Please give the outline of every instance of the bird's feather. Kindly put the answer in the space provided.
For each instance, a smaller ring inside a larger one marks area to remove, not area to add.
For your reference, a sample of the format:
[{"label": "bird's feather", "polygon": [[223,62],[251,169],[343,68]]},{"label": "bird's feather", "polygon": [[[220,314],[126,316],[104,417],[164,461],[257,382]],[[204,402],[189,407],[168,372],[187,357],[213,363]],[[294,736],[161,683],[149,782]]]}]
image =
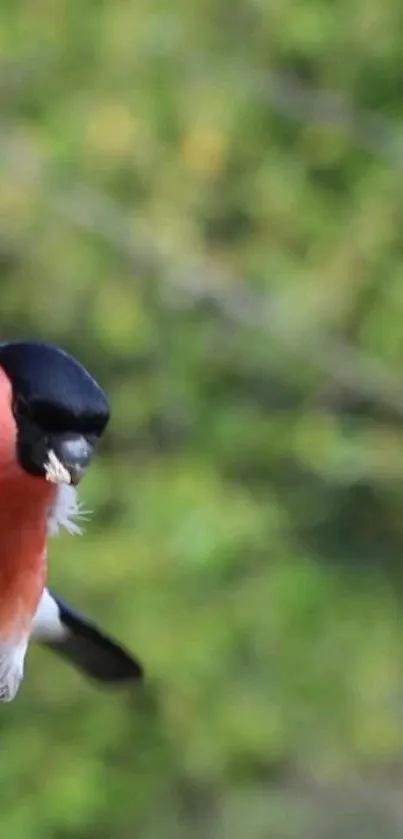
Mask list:
[{"label": "bird's feather", "polygon": [[24,672],[24,664],[28,643],[28,636],[19,639],[16,643],[0,641],[0,702],[10,702],[15,698],[22,680]]},{"label": "bird's feather", "polygon": [[70,485],[64,484],[60,484],[57,488],[55,499],[50,511],[48,518],[48,535],[51,536],[57,535],[61,529],[65,529],[69,534],[81,534],[83,530],[80,522],[87,517],[87,513],[84,509],[79,500],[76,488]]}]

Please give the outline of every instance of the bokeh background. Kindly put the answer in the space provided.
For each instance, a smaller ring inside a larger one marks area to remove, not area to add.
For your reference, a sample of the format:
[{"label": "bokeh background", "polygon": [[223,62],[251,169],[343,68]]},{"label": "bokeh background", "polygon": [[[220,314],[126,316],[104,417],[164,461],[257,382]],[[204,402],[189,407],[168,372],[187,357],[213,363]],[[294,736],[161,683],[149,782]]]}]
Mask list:
[{"label": "bokeh background", "polygon": [[93,511],[84,537],[61,536],[51,544],[51,583],[139,653],[148,668],[145,691],[103,694],[44,651],[33,649],[19,701],[2,709],[0,720],[1,832],[10,839],[337,839],[399,839],[403,834],[403,182],[403,4],[389,0],[195,0],[3,0],[0,15],[0,329],[2,338],[37,337],[54,341],[79,356],[111,394],[114,415],[99,457],[82,487],[83,503]]}]

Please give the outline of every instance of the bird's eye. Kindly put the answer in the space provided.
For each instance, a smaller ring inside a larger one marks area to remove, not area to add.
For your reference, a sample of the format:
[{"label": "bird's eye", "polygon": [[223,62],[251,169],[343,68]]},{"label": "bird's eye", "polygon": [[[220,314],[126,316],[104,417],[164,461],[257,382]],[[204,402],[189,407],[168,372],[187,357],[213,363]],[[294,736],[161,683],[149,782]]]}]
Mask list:
[{"label": "bird's eye", "polygon": [[29,416],[42,430],[51,433],[59,433],[67,430],[71,422],[71,418],[67,415],[65,410],[49,403],[36,401],[31,404]]}]

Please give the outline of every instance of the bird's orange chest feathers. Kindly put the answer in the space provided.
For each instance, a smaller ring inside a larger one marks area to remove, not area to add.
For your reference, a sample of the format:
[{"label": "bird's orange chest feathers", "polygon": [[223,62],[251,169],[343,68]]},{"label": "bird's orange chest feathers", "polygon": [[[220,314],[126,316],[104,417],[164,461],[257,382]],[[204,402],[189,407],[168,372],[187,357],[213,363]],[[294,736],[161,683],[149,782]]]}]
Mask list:
[{"label": "bird's orange chest feathers", "polygon": [[43,590],[46,567],[47,518],[55,496],[55,487],[44,480],[26,475],[19,465],[16,454],[16,426],[12,410],[11,386],[5,373],[0,369],[0,640],[17,638],[28,630]]}]

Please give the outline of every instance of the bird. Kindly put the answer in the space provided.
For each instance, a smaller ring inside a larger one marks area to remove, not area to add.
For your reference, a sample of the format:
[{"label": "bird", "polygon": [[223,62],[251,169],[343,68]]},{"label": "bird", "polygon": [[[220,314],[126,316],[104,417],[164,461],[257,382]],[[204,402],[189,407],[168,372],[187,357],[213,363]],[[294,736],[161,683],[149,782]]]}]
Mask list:
[{"label": "bird", "polygon": [[48,540],[63,528],[72,534],[80,532],[80,505],[77,489],[91,462],[110,418],[110,403],[105,391],[91,374],[76,358],[54,344],[35,340],[17,340],[0,343],[0,703],[15,700],[24,679],[27,654],[31,641],[41,644],[63,658],[90,679],[104,685],[135,683],[144,679],[144,669],[141,662],[91,620],[77,612],[47,587]]}]

